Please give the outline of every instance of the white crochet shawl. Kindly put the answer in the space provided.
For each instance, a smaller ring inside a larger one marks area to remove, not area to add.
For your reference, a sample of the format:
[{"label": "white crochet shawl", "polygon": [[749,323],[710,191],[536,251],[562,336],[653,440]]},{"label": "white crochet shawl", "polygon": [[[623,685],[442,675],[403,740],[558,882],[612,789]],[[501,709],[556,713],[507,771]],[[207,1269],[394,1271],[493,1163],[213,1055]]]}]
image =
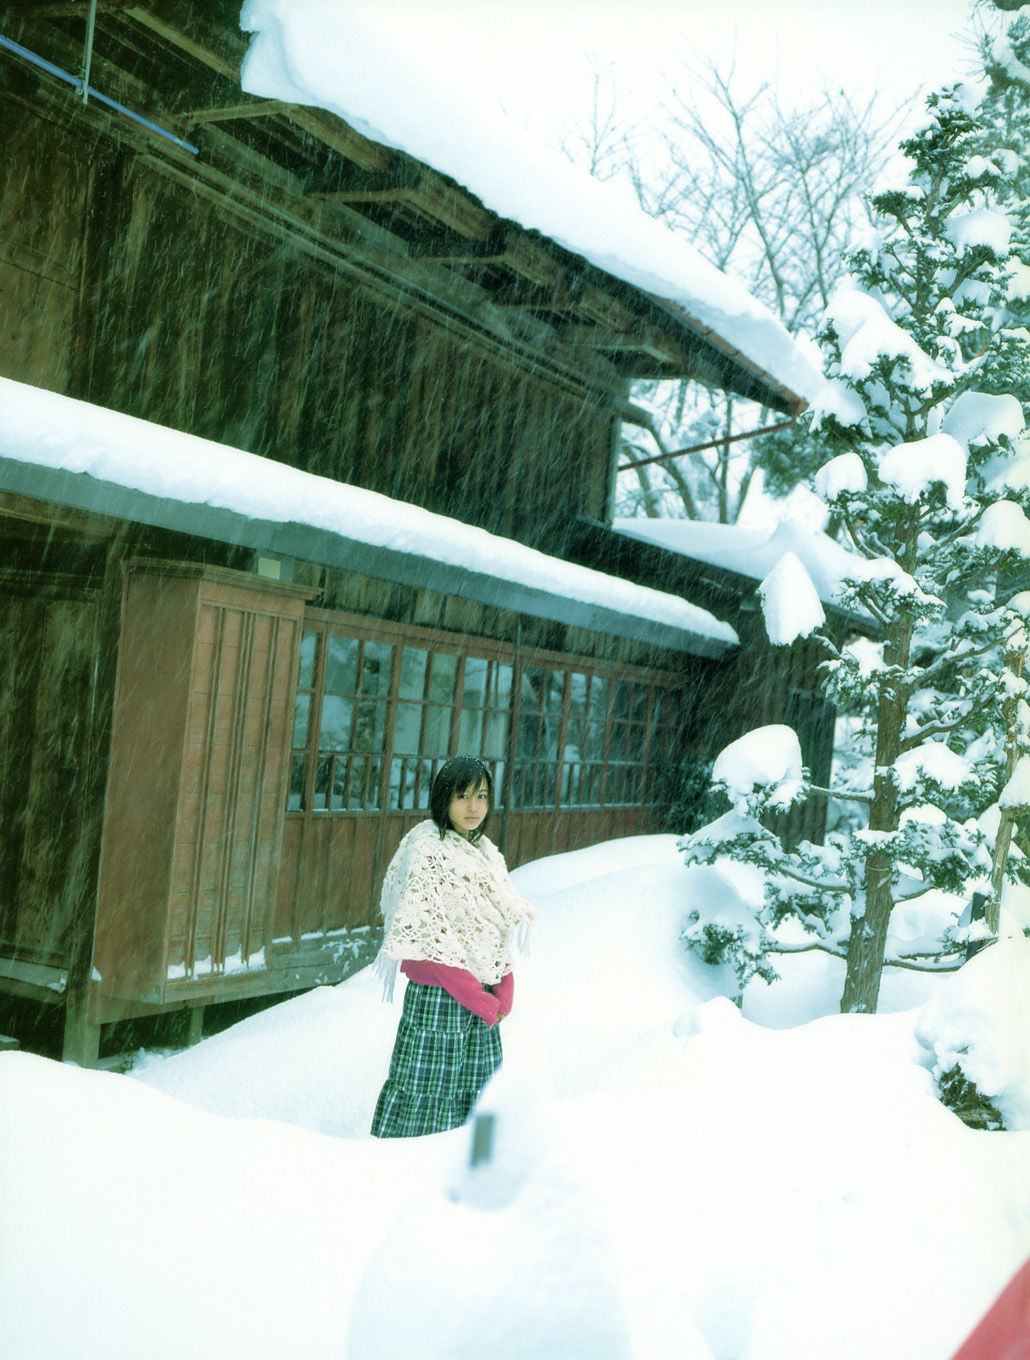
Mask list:
[{"label": "white crochet shawl", "polygon": [[510,881],[502,855],[485,836],[474,844],[453,830],[442,834],[434,821],[426,819],[405,835],[386,871],[380,900],[385,932],[377,964],[390,996],[399,959],[427,960],[468,970],[483,984],[494,984],[511,970],[512,935],[517,932],[523,946],[525,933],[535,914],[533,907],[518,895]]}]

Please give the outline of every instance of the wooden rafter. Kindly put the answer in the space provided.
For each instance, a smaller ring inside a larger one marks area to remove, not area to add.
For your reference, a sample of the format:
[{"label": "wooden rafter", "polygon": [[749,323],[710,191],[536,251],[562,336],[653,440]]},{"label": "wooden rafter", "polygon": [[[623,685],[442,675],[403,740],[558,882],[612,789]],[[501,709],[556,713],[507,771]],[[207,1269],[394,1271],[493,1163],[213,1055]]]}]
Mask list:
[{"label": "wooden rafter", "polygon": [[274,100],[256,100],[236,104],[190,109],[178,115],[180,120],[191,125],[199,125],[220,122],[282,115],[291,116],[293,106]]},{"label": "wooden rafter", "polygon": [[672,339],[655,328],[639,322],[635,325],[617,330],[595,325],[565,324],[557,328],[556,337],[562,343],[572,348],[584,348],[612,354],[641,353],[666,363],[683,363],[683,351]]},{"label": "wooden rafter", "polygon": [[[422,286],[457,299],[487,303],[495,313],[506,312],[553,328],[561,348],[615,362],[651,369],[657,364],[699,376],[702,368],[723,381],[726,344],[690,317],[671,315],[666,324],[660,310],[636,304],[620,285],[519,224],[499,218],[458,182],[409,156],[369,140],[341,119],[322,110],[249,96],[240,88],[240,64],[247,45],[245,36],[218,23],[192,21],[188,0],[169,0],[152,10],[146,0],[98,0],[99,10],[119,17],[112,20],[139,53],[152,49],[157,62],[165,43],[208,79],[187,81],[163,122],[185,136],[191,128],[211,128],[203,145],[244,156],[259,180],[271,174],[291,199],[299,219],[313,212],[310,229],[328,236],[348,227],[362,239],[371,232],[393,269],[400,267]],[[86,14],[90,0],[0,0],[0,12],[24,21]],[[271,154],[231,125],[263,119],[271,135]],[[754,367],[734,354],[727,362],[745,370]],[[291,155],[281,162],[273,150],[280,141]],[[305,181],[304,160],[321,182]],[[136,73],[117,72],[133,90]],[[328,158],[307,142],[307,137],[335,155]],[[216,150],[211,167],[223,162]],[[224,81],[224,98],[216,89]]]},{"label": "wooden rafter", "polygon": [[32,499],[13,492],[2,492],[0,496],[0,519],[7,521],[3,526],[3,537],[12,537],[17,534],[12,521],[28,526],[43,526],[51,538],[58,539],[64,530],[71,541],[76,538],[99,539],[111,538],[117,527],[117,522],[107,517],[65,507],[46,501]]},{"label": "wooden rafter", "polygon": [[[304,107],[290,106],[288,115],[291,121],[349,160],[366,168],[381,170],[388,167],[393,153],[365,139],[343,122]],[[132,18],[145,28],[158,35],[198,63],[237,84],[240,78],[239,66],[138,4],[132,8]],[[285,111],[286,106],[280,106],[280,111]]]},{"label": "wooden rafter", "polygon": [[564,278],[564,269],[557,259],[534,242],[527,240],[512,223],[493,230],[488,237],[478,241],[465,238],[456,241],[452,238],[443,239],[430,237],[411,246],[410,254],[421,262],[442,264],[453,267],[472,267],[502,266],[536,288],[551,289],[561,284]]},{"label": "wooden rafter", "polygon": [[472,240],[484,240],[493,229],[494,217],[466,194],[432,171],[426,170],[410,185],[386,185],[381,188],[344,189],[313,192],[327,202],[350,204],[365,202],[403,201],[419,214],[440,223],[460,236]]},{"label": "wooden rafter", "polygon": [[[0,13],[6,13],[19,17],[44,19],[76,16],[85,17],[89,7],[89,0],[0,0]],[[106,13],[126,9],[138,4],[138,0],[98,0],[97,7],[99,13]]]}]

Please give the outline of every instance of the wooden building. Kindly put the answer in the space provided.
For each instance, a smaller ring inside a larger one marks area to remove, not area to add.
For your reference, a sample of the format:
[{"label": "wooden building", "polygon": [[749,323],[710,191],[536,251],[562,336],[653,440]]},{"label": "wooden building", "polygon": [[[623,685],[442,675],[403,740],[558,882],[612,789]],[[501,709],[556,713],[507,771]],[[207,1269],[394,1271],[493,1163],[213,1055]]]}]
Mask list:
[{"label": "wooden building", "polygon": [[[378,878],[400,835],[421,816],[433,770],[454,750],[473,750],[492,763],[500,796],[495,823],[510,863],[624,834],[665,829],[685,764],[763,717],[781,716],[787,690],[818,699],[808,659],[787,677],[752,629],[738,646],[751,592],[698,590],[656,558],[623,571],[583,528],[609,519],[618,432],[633,377],[694,376],[794,414],[803,400],[708,324],[487,207],[464,185],[324,112],[244,94],[238,3],[104,0],[0,3],[0,598],[0,734],[7,751],[0,796],[0,1030],[24,1027],[39,1009],[55,1018],[66,1057],[96,1062],[105,1029],[127,1018],[189,1010],[198,1036],[206,1006],[336,981],[369,956]],[[252,489],[267,483],[291,503],[256,510]],[[769,682],[758,696],[740,685],[762,665]]]}]

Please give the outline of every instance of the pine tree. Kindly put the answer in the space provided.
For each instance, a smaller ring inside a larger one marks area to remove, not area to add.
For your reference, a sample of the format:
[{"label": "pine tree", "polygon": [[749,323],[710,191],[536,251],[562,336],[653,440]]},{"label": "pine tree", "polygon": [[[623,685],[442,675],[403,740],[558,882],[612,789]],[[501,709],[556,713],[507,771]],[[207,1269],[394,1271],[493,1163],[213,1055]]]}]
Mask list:
[{"label": "pine tree", "polygon": [[[1013,232],[1003,204],[1013,198],[1019,160],[978,106],[968,86],[930,96],[926,123],[901,146],[912,166],[906,183],[873,197],[874,230],[850,261],[854,285],[832,301],[821,337],[826,363],[827,391],[810,424],[831,457],[815,480],[862,561],[842,602],[871,616],[883,631],[883,664],[869,669],[828,640],[827,687],[842,709],[867,714],[875,751],[870,786],[844,791],[868,809],[867,827],[790,850],[761,824],[762,813],[808,793],[791,760],[775,762],[772,776],[741,782],[739,752],[724,752],[722,782],[737,799],[733,812],[684,841],[688,861],[708,861],[727,854],[765,869],[765,905],[755,930],[723,931],[722,956],[733,956],[742,979],[767,969],[772,930],[788,916],[799,918],[822,946],[847,953],[844,1011],[875,1011],[891,913],[897,904],[936,888],[965,893],[976,882],[990,895],[993,922],[1004,862],[991,840],[991,819],[978,816],[1000,796],[1002,821],[1030,801],[1020,762],[1030,751],[1030,711],[1022,672],[1030,599],[1013,586],[1030,553],[1030,460],[1020,399],[1030,388],[1027,336],[1008,325]],[[715,936],[696,920],[687,940],[711,951]]]}]

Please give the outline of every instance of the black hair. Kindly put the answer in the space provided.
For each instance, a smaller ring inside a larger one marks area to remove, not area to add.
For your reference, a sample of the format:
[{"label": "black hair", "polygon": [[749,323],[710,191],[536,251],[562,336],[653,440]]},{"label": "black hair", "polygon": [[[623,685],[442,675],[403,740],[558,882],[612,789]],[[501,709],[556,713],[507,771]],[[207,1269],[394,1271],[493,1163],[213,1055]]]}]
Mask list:
[{"label": "black hair", "polygon": [[430,815],[442,834],[454,830],[448,814],[449,804],[453,798],[471,788],[476,788],[485,780],[488,796],[488,806],[487,815],[476,829],[469,833],[469,839],[475,843],[482,835],[493,804],[493,780],[489,767],[481,760],[475,757],[459,756],[446,761],[440,768],[433,780],[430,795]]}]

